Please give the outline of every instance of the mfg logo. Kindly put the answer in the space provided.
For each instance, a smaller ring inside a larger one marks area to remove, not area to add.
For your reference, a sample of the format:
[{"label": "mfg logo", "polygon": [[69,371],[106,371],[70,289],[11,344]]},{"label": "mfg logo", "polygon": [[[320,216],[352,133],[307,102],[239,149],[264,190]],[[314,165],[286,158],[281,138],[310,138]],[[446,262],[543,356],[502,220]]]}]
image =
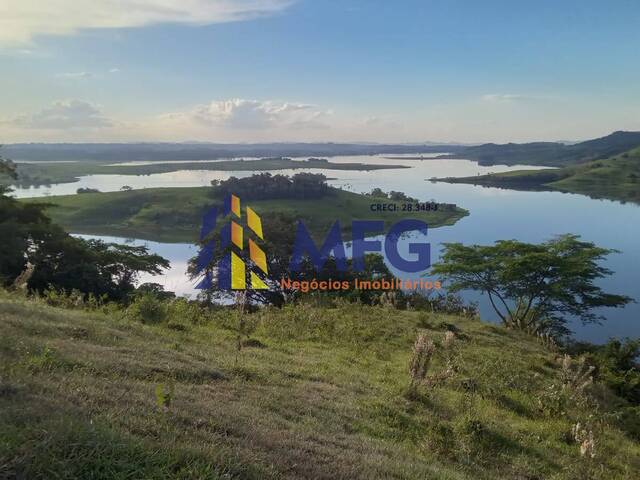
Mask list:
[{"label": "mfg logo", "polygon": [[[373,220],[353,220],[351,227],[352,234],[351,251],[352,262],[351,271],[361,272],[365,269],[364,258],[366,253],[384,253],[388,262],[397,269],[409,273],[414,273],[426,270],[430,267],[430,243],[418,242],[409,244],[409,253],[415,258],[409,259],[401,257],[399,249],[399,241],[402,236],[412,232],[420,232],[426,235],[428,227],[426,223],[411,219],[406,219],[397,222],[390,228],[384,238],[384,243],[380,240],[367,240],[367,237],[375,236],[384,231],[384,222]],[[320,248],[317,247],[304,223],[298,221],[293,252],[289,268],[291,272],[299,272],[302,267],[305,257],[309,257],[316,271],[320,272],[327,260],[332,256],[335,260],[337,269],[344,272],[348,269],[345,245],[342,238],[340,221],[336,221],[333,225]]]}]

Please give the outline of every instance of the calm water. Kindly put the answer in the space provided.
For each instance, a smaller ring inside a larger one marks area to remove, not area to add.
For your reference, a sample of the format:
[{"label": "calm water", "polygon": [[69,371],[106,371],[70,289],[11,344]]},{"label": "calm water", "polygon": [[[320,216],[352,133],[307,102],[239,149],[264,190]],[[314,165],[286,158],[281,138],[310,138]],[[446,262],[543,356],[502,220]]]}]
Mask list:
[{"label": "calm water", "polygon": [[[402,241],[400,247],[406,250],[411,241],[429,241],[432,246],[432,261],[437,260],[440,243],[447,242],[489,244],[498,239],[516,239],[524,241],[540,242],[562,233],[578,233],[583,239],[623,252],[609,256],[607,266],[616,273],[600,282],[602,286],[611,292],[625,294],[640,300],[640,244],[636,237],[640,230],[640,206],[603,200],[595,200],[579,195],[550,192],[521,192],[464,185],[454,185],[427,181],[430,177],[463,176],[534,167],[482,167],[473,162],[462,160],[389,160],[382,157],[358,157],[332,157],[331,162],[396,163],[414,168],[366,172],[333,170],[323,171],[333,185],[359,192],[369,191],[376,186],[386,190],[398,190],[424,201],[433,199],[440,202],[455,203],[471,213],[455,225],[431,230],[425,239],[413,234]],[[16,191],[19,196],[73,193],[80,187],[98,188],[102,191],[114,191],[126,184],[136,188],[167,186],[189,186],[208,185],[211,179],[225,179],[232,175],[240,177],[249,175],[253,172],[182,171],[173,173],[144,176],[104,175],[81,178],[80,182]],[[602,325],[572,325],[578,338],[600,342],[609,337],[640,336],[640,304],[632,304],[623,309],[606,309],[607,321]],[[135,240],[135,244],[145,244],[172,262],[172,269],[162,277],[143,277],[142,281],[155,281],[180,294],[193,294],[193,286],[184,275],[187,260],[195,254],[195,248],[188,244],[165,244]],[[496,318],[485,299],[470,293],[468,298],[480,300],[482,317],[488,320]],[[126,241],[120,238],[105,238],[111,241]],[[296,173],[291,171],[278,171],[285,174]],[[363,212],[363,219],[367,218],[367,212]]]}]

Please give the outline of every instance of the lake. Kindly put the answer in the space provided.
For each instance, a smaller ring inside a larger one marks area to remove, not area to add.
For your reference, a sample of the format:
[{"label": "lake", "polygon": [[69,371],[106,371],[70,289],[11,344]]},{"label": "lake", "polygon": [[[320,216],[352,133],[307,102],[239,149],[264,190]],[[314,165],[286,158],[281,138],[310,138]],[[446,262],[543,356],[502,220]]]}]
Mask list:
[{"label": "lake", "polygon": [[[636,237],[640,226],[640,206],[605,200],[596,200],[580,195],[551,192],[523,192],[459,184],[433,183],[427,180],[432,177],[465,176],[538,167],[517,166],[513,167],[499,166],[484,167],[468,160],[434,160],[425,155],[425,160],[390,160],[380,156],[334,157],[329,161],[408,165],[410,169],[366,171],[312,170],[326,175],[332,185],[358,192],[367,192],[376,187],[403,192],[422,201],[432,200],[455,204],[470,211],[470,215],[451,226],[431,230],[425,239],[414,233],[401,241],[401,248],[407,251],[410,241],[429,241],[432,246],[432,261],[437,261],[440,245],[445,242],[489,244],[499,239],[515,239],[531,242],[539,242],[564,233],[573,233],[604,247],[618,249],[621,253],[611,255],[606,264],[615,274],[599,282],[606,290],[640,299],[640,243]],[[249,176],[253,172],[239,171],[181,171],[143,176],[117,175],[99,175],[83,177],[78,182],[28,189],[16,189],[16,196],[43,196],[75,193],[77,188],[96,188],[102,191],[115,191],[125,184],[135,188],[204,186],[214,179]],[[577,338],[601,343],[609,337],[640,336],[640,304],[632,304],[623,309],[606,309],[607,321],[601,325],[572,325]],[[133,239],[133,244],[143,244],[172,262],[172,269],[161,277],[143,277],[142,281],[155,281],[180,294],[194,294],[193,286],[185,276],[186,263],[197,251],[191,244],[166,244]],[[480,301],[481,316],[486,320],[496,320],[486,298],[468,292],[467,299]],[[271,173],[293,174],[304,170],[286,170]],[[125,242],[125,239],[102,237],[109,241]],[[369,212],[363,212],[363,220]]]}]

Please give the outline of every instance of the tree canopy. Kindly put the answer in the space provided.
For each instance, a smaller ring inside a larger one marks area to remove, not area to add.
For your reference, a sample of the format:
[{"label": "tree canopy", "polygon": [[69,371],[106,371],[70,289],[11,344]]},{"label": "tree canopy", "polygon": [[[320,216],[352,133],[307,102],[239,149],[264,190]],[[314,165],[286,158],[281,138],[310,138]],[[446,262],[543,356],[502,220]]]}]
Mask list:
[{"label": "tree canopy", "polygon": [[570,332],[565,325],[569,317],[579,318],[583,323],[597,322],[605,318],[594,310],[600,307],[622,307],[633,300],[628,296],[606,293],[593,282],[613,273],[598,263],[615,250],[598,247],[593,243],[580,241],[578,235],[563,235],[539,244],[532,244],[511,240],[501,240],[490,246],[473,245],[467,246],[457,243],[446,243],[440,262],[434,265],[432,272],[451,282],[449,287],[451,291],[474,290],[486,293],[494,310],[505,325],[537,333],[565,334]]},{"label": "tree canopy", "polygon": [[223,197],[228,194],[234,194],[245,200],[278,199],[322,198],[329,191],[324,174],[300,173],[290,176],[278,174],[274,175],[269,173],[261,173],[242,178],[232,177],[224,181],[213,180],[211,184],[215,187],[213,194],[217,197]]},{"label": "tree canopy", "polygon": [[[45,204],[20,202],[8,195],[11,188],[0,186],[0,280],[0,285],[11,285],[24,271],[30,271],[28,278],[24,279],[29,289],[39,291],[52,287],[61,290],[69,291],[74,289],[87,294],[91,293],[99,297],[105,296],[112,300],[124,300],[135,288],[135,283],[140,272],[158,274],[170,264],[161,256],[149,253],[146,247],[137,247],[107,243],[97,240],[85,240],[71,236],[48,218],[44,212]],[[15,178],[15,167],[12,162],[0,158],[0,171]]]}]

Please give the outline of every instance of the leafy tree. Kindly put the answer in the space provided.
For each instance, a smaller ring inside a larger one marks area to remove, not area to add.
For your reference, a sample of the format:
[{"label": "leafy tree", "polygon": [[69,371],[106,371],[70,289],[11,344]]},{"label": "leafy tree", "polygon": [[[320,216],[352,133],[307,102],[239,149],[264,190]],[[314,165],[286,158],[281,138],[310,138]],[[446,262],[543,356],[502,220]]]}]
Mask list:
[{"label": "leafy tree", "polygon": [[37,242],[33,252],[28,256],[31,263],[36,266],[32,277],[29,282],[29,288],[40,291],[51,285],[64,290],[76,289],[85,293],[92,293],[98,296],[106,295],[111,299],[117,301],[125,301],[134,290],[140,271],[154,275],[160,274],[163,268],[168,268],[169,262],[161,256],[149,253],[146,247],[142,246],[137,247],[104,242],[100,240],[84,240],[72,237],[62,231],[62,235],[50,236],[41,242]]},{"label": "leafy tree", "polygon": [[16,165],[10,160],[6,159],[0,155],[0,175],[4,175],[9,177],[13,179],[17,179]]},{"label": "leafy tree", "polygon": [[432,273],[451,281],[450,291],[478,290],[487,294],[494,310],[505,325],[535,333],[568,334],[566,323],[568,316],[578,317],[583,323],[598,322],[604,318],[593,311],[600,307],[621,307],[632,301],[628,296],[605,293],[593,282],[613,272],[599,265],[599,261],[614,251],[596,246],[592,243],[580,241],[577,235],[563,235],[541,244],[530,244],[512,240],[501,240],[490,246],[465,246],[459,243],[446,243],[440,262],[433,267]]},{"label": "leafy tree", "polygon": [[148,294],[152,295],[161,300],[170,300],[176,298],[176,294],[170,291],[166,291],[163,285],[157,283],[151,282],[147,282],[140,285],[136,288],[136,296]]},{"label": "leafy tree", "polygon": [[[146,247],[137,247],[107,243],[97,240],[86,241],[71,236],[47,217],[44,211],[47,205],[40,203],[23,203],[8,195],[10,188],[0,186],[0,280],[0,284],[9,285],[30,265],[34,268],[27,284],[31,290],[43,291],[50,286],[67,291],[75,289],[87,294],[92,292],[97,298],[105,295],[113,300],[125,300],[134,289],[134,285],[140,272],[158,274],[170,265],[167,260],[158,255],[149,254]],[[0,158],[0,170],[15,178],[15,166],[10,162]]]},{"label": "leafy tree", "polygon": [[379,198],[386,198],[392,201],[419,202],[418,200],[412,197],[408,196],[403,192],[395,191],[385,192],[377,187],[373,189],[367,195]]}]

